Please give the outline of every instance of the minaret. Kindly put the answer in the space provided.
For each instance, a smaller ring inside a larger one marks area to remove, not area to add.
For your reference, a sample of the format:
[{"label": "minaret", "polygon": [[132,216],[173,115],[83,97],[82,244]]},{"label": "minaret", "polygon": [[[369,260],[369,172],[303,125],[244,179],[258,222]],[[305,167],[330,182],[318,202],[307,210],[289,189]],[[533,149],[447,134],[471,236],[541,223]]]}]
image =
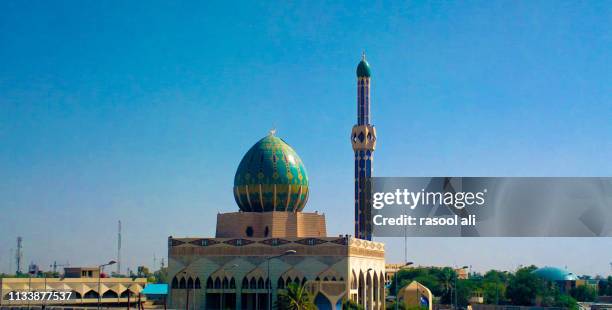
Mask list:
[{"label": "minaret", "polygon": [[364,53],[357,67],[357,124],[352,128],[351,141],[354,152],[355,176],[355,237],[368,240],[372,240],[371,211],[370,207],[371,193],[371,183],[373,154],[376,144],[376,131],[373,125],[370,124],[370,94],[371,70]]}]

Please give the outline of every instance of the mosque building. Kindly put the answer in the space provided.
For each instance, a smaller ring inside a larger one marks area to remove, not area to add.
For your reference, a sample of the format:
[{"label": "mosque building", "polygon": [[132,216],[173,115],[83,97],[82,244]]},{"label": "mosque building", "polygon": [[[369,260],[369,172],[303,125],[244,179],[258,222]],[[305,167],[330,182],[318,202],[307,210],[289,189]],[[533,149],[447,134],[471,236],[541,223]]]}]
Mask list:
[{"label": "mosque building", "polygon": [[357,68],[357,124],[352,129],[351,140],[355,156],[355,235],[327,236],[325,214],[304,211],[309,197],[309,182],[304,163],[294,149],[272,131],[249,149],[240,162],[235,175],[233,192],[239,211],[217,214],[216,237],[168,238],[169,276],[170,282],[169,307],[179,309],[272,309],[279,293],[292,283],[303,285],[311,294],[318,309],[340,309],[344,300],[351,299],[368,309],[385,309],[385,271],[384,244],[371,241],[371,225],[369,221],[369,178],[372,174],[372,157],[376,141],[376,132],[370,121],[370,87],[371,69],[364,56]]}]

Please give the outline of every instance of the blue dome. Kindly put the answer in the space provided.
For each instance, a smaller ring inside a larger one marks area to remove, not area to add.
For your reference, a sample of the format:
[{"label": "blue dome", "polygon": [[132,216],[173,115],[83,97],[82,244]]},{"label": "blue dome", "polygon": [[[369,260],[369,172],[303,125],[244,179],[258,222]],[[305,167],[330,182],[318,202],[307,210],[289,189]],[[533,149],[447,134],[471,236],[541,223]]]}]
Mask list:
[{"label": "blue dome", "polygon": [[575,275],[563,269],[558,268],[554,267],[543,267],[533,271],[535,275],[547,281],[571,281],[577,279]]},{"label": "blue dome", "polygon": [[271,133],[252,146],[242,159],[235,174],[234,185],[234,197],[240,209],[245,212],[262,212],[277,211],[298,212],[302,211],[307,201],[309,192],[307,172],[302,161],[294,149],[282,140]]},{"label": "blue dome", "polygon": [[371,77],[371,71],[369,63],[363,58],[359,63],[357,67],[356,73],[357,77]]}]

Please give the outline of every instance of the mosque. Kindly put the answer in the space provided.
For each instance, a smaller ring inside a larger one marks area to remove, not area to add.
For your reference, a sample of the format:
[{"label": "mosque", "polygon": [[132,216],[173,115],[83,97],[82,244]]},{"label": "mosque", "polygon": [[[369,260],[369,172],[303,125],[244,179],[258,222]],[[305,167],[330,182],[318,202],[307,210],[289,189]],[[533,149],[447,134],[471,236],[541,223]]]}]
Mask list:
[{"label": "mosque", "polygon": [[369,205],[373,154],[376,144],[376,131],[370,120],[370,92],[371,70],[364,54],[357,68],[357,124],[352,128],[351,141],[354,152],[355,176],[354,235],[327,236],[325,214],[304,211],[309,197],[309,181],[304,164],[294,149],[272,131],[249,149],[240,162],[235,175],[233,191],[239,210],[236,212],[217,214],[216,237],[168,238],[169,275],[171,280],[168,307],[178,309],[272,309],[279,293],[292,283],[303,285],[311,294],[318,309],[341,309],[343,301],[351,299],[368,309],[385,309],[385,259],[384,244],[372,241]]}]

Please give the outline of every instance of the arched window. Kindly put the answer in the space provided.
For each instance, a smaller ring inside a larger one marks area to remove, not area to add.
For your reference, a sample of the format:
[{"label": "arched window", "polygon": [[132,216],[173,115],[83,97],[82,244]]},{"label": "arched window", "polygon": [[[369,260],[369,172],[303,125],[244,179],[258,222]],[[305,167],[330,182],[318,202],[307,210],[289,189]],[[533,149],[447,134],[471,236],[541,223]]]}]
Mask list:
[{"label": "arched window", "polygon": [[81,299],[82,297],[80,293],[75,291],[72,291],[72,293],[70,299]]},{"label": "arched window", "polygon": [[174,277],[172,281],[171,287],[174,289],[177,289],[179,285],[178,286],[178,281],[176,277]]},{"label": "arched window", "polygon": [[288,288],[292,283],[292,281],[291,277],[288,277],[285,284]]},{"label": "arched window", "polygon": [[212,289],[213,287],[213,281],[211,277],[208,277],[206,285],[207,290],[208,289]]},{"label": "arched window", "polygon": [[224,277],[222,283],[222,288],[225,289],[229,288],[229,286],[228,279]]},{"label": "arched window", "polygon": [[249,288],[252,289],[256,289],[257,287],[257,283],[255,279],[256,278],[251,278],[249,285]]},{"label": "arched window", "polygon": [[317,276],[315,280],[315,281],[319,282],[317,281],[320,281],[320,278]]},{"label": "arched window", "polygon": [[241,287],[243,289],[248,289],[248,285],[249,286],[247,278],[246,277],[244,278],[243,279]]},{"label": "arched window", "polygon": [[201,289],[201,285],[199,277],[197,277],[194,284],[195,289]]},{"label": "arched window", "polygon": [[326,277],[324,277],[323,281],[328,281],[330,280]]},{"label": "arched window", "polygon": [[259,289],[263,289],[264,287],[264,283],[263,278],[260,277],[257,282],[257,288]]},{"label": "arched window", "polygon": [[125,291],[121,293],[120,298],[128,298],[128,296],[134,296],[134,294],[129,290],[125,290]]},{"label": "arched window", "polygon": [[109,290],[105,292],[102,296],[102,298],[118,298],[118,294],[115,292],[111,290]]},{"label": "arched window", "polygon": [[97,299],[98,297],[98,293],[93,290],[89,290],[91,291],[86,292],[84,296],[85,299],[95,299],[93,298]]},{"label": "arched window", "polygon": [[280,277],[277,282],[277,288],[280,289],[284,289],[284,282],[282,277]]},{"label": "arched window", "polygon": [[194,283],[192,278],[190,276],[187,282],[187,288],[189,289],[193,289],[194,287]]},{"label": "arched window", "polygon": [[216,289],[220,289],[221,287],[221,281],[219,277],[217,277],[214,282],[214,288]]},{"label": "arched window", "polygon": [[271,288],[271,283],[269,279],[266,279],[266,283],[264,284],[266,284],[266,288],[269,288],[267,289]]},{"label": "arched window", "polygon": [[181,278],[181,279],[179,283],[179,288],[181,289],[185,289],[186,287],[186,283],[185,278]]},{"label": "arched window", "polygon": [[301,282],[301,286],[304,286],[307,280],[307,279],[308,278],[304,277]]},{"label": "arched window", "polygon": [[230,289],[235,289],[236,287],[235,279],[232,277],[230,281]]},{"label": "arched window", "polygon": [[338,280],[334,277],[336,276],[333,276],[331,280],[331,281],[335,281],[334,282]]}]

